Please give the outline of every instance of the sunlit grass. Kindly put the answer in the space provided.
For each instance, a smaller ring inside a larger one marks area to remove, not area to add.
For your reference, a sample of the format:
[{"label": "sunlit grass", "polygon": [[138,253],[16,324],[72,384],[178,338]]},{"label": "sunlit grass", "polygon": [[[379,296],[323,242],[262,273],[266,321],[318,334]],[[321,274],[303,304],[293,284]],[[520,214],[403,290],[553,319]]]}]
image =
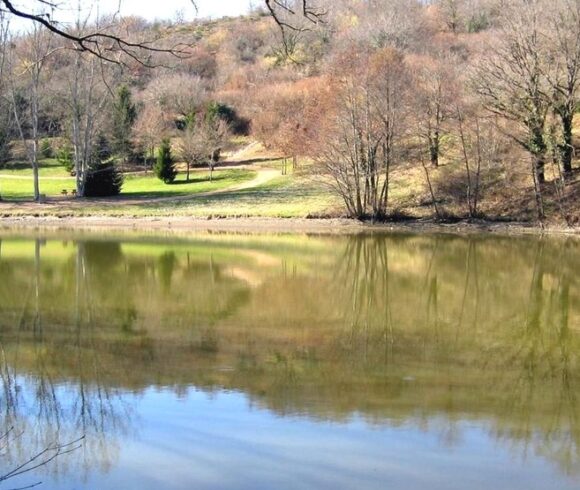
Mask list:
[{"label": "sunlit grass", "polygon": [[96,209],[87,210],[89,214],[103,214],[115,216],[183,216],[206,217],[280,217],[285,218],[296,217],[321,216],[333,211],[338,205],[338,200],[322,187],[303,179],[289,176],[282,176],[267,183],[256,187],[186,200],[160,203],[150,203],[128,206],[120,208]]},{"label": "sunlit grass", "polygon": [[[256,174],[252,171],[239,169],[214,171],[213,181],[209,180],[208,172],[204,170],[191,172],[190,182],[186,181],[185,174],[181,172],[174,183],[169,185],[159,180],[151,173],[147,175],[126,175],[120,200],[131,198],[179,197],[223,189],[245,182],[254,178]],[[33,195],[33,183],[30,169],[13,170],[11,178],[2,178],[0,171],[0,194],[3,199],[31,199]],[[70,195],[75,188],[75,178],[64,178],[52,177],[48,179],[41,179],[40,184],[41,193],[49,197],[59,196],[65,191]],[[56,170],[58,167],[43,168],[43,171],[54,170],[53,176],[57,174]]]}]

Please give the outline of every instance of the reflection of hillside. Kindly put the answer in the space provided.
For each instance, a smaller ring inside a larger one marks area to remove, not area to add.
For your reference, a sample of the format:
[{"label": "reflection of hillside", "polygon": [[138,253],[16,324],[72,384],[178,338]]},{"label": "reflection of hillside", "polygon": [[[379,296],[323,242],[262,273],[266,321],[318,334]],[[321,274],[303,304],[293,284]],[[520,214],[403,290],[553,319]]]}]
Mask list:
[{"label": "reflection of hillside", "polygon": [[10,243],[1,249],[0,328],[9,365],[18,373],[30,373],[33,379],[92,386],[100,390],[143,389],[150,385],[242,390],[256,402],[282,414],[297,413],[316,418],[343,420],[356,413],[377,424],[427,423],[439,414],[448,420],[489,419],[492,433],[500,440],[526,442],[570,470],[578,461],[580,434],[576,396],[580,388],[580,290],[573,271],[580,269],[580,246],[573,240],[430,237],[401,236],[313,239],[311,254],[304,245],[287,243],[280,253],[263,241],[244,246],[244,237],[178,245],[79,242],[75,244],[32,243],[29,254],[10,257]]}]

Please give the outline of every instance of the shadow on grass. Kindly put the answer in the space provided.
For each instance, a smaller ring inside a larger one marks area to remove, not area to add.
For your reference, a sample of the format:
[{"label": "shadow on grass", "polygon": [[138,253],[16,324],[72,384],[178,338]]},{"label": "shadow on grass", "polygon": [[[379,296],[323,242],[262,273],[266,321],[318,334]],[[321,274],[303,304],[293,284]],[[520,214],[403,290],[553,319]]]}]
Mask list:
[{"label": "shadow on grass", "polygon": [[[191,200],[168,202],[164,203],[164,207],[175,209],[185,208],[193,206],[208,207],[220,207],[227,208],[232,212],[236,210],[236,206],[241,206],[245,205],[269,207],[273,206],[310,200],[314,198],[325,197],[321,194],[321,190],[313,187],[281,186],[266,184],[264,186],[221,193],[208,196],[197,196],[193,195]],[[145,203],[140,206],[143,209],[152,209],[156,208],[156,203]]]},{"label": "shadow on grass", "polygon": [[[31,163],[24,161],[11,161],[6,163],[0,164],[0,172],[4,170],[10,171],[21,170],[31,170]],[[54,159],[39,159],[39,169],[48,168],[63,167],[63,164]],[[32,177],[32,174],[29,176]]]}]

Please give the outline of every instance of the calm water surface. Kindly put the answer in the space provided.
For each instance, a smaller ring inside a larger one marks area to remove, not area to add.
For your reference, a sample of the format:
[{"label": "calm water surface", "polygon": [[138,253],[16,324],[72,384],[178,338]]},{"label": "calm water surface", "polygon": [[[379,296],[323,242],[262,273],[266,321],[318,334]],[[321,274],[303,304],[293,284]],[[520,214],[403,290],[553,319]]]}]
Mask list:
[{"label": "calm water surface", "polygon": [[519,238],[398,235],[361,237],[277,236],[205,234],[187,238],[126,237],[105,239],[98,235],[45,234],[26,236],[4,231],[0,235],[0,475],[6,474],[48,447],[84,438],[77,449],[35,470],[0,483],[0,489],[13,489],[42,481],[42,489],[226,489],[559,490],[580,489],[580,242],[569,238]]}]

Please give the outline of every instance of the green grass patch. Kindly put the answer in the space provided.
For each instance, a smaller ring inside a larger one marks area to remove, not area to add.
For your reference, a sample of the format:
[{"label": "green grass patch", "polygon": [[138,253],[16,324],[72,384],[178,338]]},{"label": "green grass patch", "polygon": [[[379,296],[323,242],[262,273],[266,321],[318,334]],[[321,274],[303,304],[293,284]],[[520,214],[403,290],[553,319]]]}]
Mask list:
[{"label": "green grass patch", "polygon": [[[4,200],[17,200],[32,199],[33,195],[33,181],[32,176],[15,178],[3,178],[0,175],[0,194]],[[58,196],[65,190],[70,193],[75,189],[75,178],[52,178],[49,180],[40,180],[40,193],[49,196]]]},{"label": "green grass patch", "polygon": [[[152,173],[147,175],[127,175],[125,181],[120,199],[142,199],[174,196],[179,197],[223,189],[234,186],[254,178],[256,174],[252,171],[240,169],[214,171],[213,181],[209,181],[209,174],[205,170],[191,172],[190,181],[186,181],[185,174],[179,174],[175,182],[167,185],[155,177]],[[14,174],[3,178],[0,171],[0,194],[4,200],[17,199],[32,199],[33,193],[33,182],[30,169],[28,169],[28,174]],[[66,178],[53,177],[46,179],[41,178],[40,185],[41,193],[49,197],[60,196],[65,189],[70,195],[75,187],[75,179],[70,177]]]},{"label": "green grass patch", "polygon": [[256,172],[240,169],[214,171],[212,182],[210,181],[208,172],[204,170],[198,170],[191,172],[189,181],[186,181],[186,173],[180,173],[172,184],[166,184],[158,179],[153,174],[145,175],[130,175],[126,176],[121,198],[144,198],[169,197],[173,196],[177,197],[207,192],[224,189],[250,180],[256,177]]}]

